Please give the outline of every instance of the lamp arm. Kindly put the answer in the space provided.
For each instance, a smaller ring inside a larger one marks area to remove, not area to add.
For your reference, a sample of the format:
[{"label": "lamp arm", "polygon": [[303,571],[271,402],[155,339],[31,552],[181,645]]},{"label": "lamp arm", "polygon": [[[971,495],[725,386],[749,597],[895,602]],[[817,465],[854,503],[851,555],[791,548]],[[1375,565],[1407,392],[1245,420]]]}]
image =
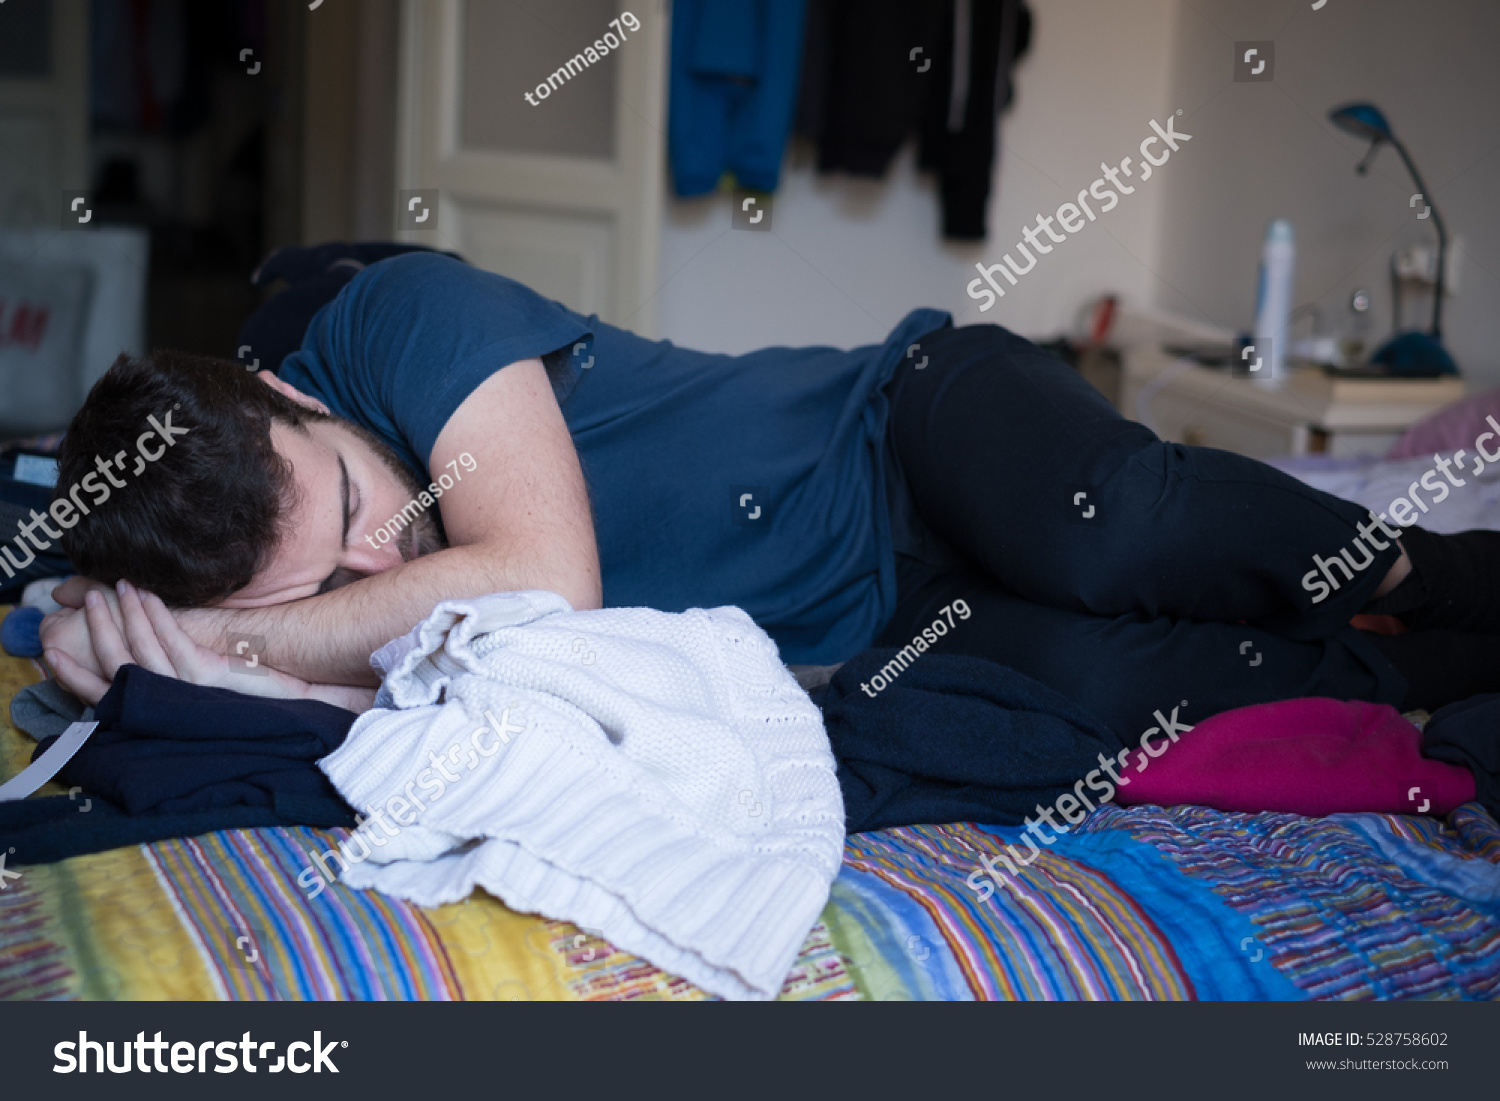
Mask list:
[{"label": "lamp arm", "polygon": [[1400,141],[1393,137],[1388,139],[1402,159],[1424,199],[1431,210],[1431,216],[1438,235],[1438,249],[1434,291],[1434,300],[1430,335],[1435,339],[1441,339],[1441,318],[1445,281],[1446,255],[1448,240],[1446,228],[1438,209],[1408,152]]}]

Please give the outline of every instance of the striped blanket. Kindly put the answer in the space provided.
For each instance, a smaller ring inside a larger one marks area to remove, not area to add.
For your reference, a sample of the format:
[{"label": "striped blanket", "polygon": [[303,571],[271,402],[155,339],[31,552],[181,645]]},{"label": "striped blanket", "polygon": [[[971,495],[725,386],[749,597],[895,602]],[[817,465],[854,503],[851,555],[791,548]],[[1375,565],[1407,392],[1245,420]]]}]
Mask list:
[{"label": "striped blanket", "polygon": [[[901,828],[849,838],[842,871],[781,992],[785,1000],[1500,998],[1500,827],[1473,803],[1443,821],[1403,816],[1345,814],[1317,820],[1282,814],[1230,814],[1201,808],[1101,807],[992,894],[968,886],[982,856],[1019,842],[1020,830],[966,824]],[[513,912],[485,894],[433,910],[335,884],[310,900],[296,882],[315,852],[331,849],[344,832],[292,828],[229,831],[24,868],[0,890],[0,999],[702,999],[705,993],[569,924]],[[0,779],[20,770],[30,742],[8,726],[0,735]],[[36,675],[29,664],[0,658],[2,698]]]}]

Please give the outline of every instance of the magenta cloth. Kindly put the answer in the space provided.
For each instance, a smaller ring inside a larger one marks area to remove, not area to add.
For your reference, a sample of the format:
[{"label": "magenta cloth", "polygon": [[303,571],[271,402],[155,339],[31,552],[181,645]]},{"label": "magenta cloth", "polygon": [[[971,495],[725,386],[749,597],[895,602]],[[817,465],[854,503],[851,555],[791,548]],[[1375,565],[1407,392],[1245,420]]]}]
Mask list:
[{"label": "magenta cloth", "polygon": [[1452,452],[1462,448],[1473,451],[1477,437],[1491,430],[1486,418],[1493,415],[1500,420],[1500,387],[1475,393],[1441,408],[1418,421],[1400,438],[1385,458],[1392,460]]},{"label": "magenta cloth", "polygon": [[[1158,758],[1146,759],[1140,749],[1133,749],[1120,773],[1130,784],[1119,789],[1116,799],[1122,805],[1201,805],[1227,811],[1294,813],[1313,817],[1342,812],[1425,813],[1442,816],[1475,797],[1475,781],[1469,769],[1421,757],[1421,732],[1391,706],[1318,698],[1304,698],[1240,708],[1208,718],[1166,745]],[[1157,734],[1152,743],[1159,748],[1165,740]]]}]

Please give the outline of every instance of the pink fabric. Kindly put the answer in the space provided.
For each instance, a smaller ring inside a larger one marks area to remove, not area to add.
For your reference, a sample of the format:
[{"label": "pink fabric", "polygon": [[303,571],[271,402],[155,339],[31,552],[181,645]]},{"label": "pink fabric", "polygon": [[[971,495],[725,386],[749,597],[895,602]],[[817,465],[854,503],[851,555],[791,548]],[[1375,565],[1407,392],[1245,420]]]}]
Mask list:
[{"label": "pink fabric", "polygon": [[1438,409],[1412,426],[1385,457],[1390,460],[1446,453],[1462,448],[1473,452],[1476,438],[1490,430],[1485,417],[1492,415],[1500,420],[1500,387],[1476,393]]},{"label": "pink fabric", "polygon": [[1319,816],[1340,812],[1426,813],[1440,816],[1475,798],[1475,782],[1469,769],[1420,757],[1421,732],[1390,706],[1319,698],[1306,698],[1240,708],[1206,719],[1171,743],[1158,733],[1150,740],[1161,755],[1153,759],[1133,747],[1120,773],[1128,782],[1115,797],[1121,805],[1202,805],[1228,811],[1273,811]]}]

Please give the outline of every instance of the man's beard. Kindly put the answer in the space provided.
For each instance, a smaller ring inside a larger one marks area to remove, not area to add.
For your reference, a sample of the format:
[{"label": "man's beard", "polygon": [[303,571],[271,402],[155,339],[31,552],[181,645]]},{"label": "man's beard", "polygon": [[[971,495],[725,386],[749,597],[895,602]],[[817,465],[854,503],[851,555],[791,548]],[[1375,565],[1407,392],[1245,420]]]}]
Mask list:
[{"label": "man's beard", "polygon": [[[420,512],[407,528],[396,536],[397,548],[404,563],[446,549],[448,545],[430,509],[436,504]],[[362,426],[346,420],[341,420],[342,425],[366,443],[396,478],[411,500],[415,501],[424,490],[395,452],[379,437]]]},{"label": "man's beard", "polygon": [[446,548],[447,544],[436,524],[429,513],[423,511],[411,525],[409,530],[410,538],[402,538],[398,547],[404,563]]}]

